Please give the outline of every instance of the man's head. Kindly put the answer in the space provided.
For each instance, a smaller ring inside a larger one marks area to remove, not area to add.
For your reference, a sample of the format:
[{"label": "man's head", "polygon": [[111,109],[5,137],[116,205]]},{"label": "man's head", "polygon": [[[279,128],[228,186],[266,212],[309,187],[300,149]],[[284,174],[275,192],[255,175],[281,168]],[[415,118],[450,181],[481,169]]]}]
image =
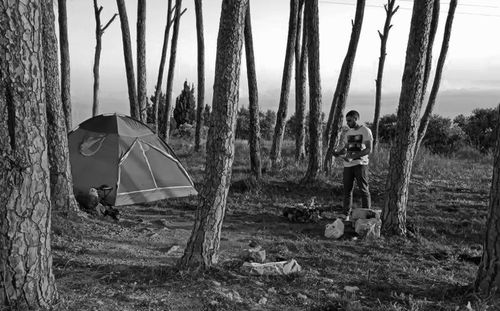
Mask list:
[{"label": "man's head", "polygon": [[351,128],[355,128],[358,126],[357,121],[359,120],[360,116],[358,112],[354,110],[350,110],[346,115],[346,121],[347,125]]}]

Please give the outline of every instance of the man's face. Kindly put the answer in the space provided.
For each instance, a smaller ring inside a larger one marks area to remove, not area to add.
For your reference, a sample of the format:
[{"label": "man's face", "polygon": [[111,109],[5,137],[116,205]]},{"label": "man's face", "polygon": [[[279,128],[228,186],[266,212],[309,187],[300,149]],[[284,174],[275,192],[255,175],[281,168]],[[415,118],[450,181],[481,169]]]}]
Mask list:
[{"label": "man's face", "polygon": [[357,126],[357,118],[352,116],[347,116],[346,118],[346,122],[349,127],[352,128],[358,127]]}]

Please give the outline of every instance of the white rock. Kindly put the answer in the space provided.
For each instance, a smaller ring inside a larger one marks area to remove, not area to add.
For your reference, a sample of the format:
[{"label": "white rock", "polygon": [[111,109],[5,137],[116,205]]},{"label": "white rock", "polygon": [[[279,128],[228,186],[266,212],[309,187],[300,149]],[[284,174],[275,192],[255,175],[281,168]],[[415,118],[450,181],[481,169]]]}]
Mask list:
[{"label": "white rock", "polygon": [[326,238],[332,238],[337,239],[341,237],[344,233],[344,224],[341,219],[336,219],[333,223],[329,224],[326,225],[324,234]]},{"label": "white rock", "polygon": [[346,286],[345,285],[344,290],[349,293],[354,293],[360,289],[356,286]]},{"label": "white rock", "polygon": [[286,275],[297,272],[301,272],[301,266],[297,263],[295,259],[287,261],[276,262],[264,263],[257,263],[245,262],[242,267],[242,270],[247,273],[257,275]]},{"label": "white rock", "polygon": [[297,296],[297,298],[304,300],[307,300],[308,298],[307,296],[301,293],[298,293]]},{"label": "white rock", "polygon": [[356,208],[352,210],[350,219],[354,221],[358,219],[369,219],[373,218],[380,219],[381,211],[382,210],[378,210],[363,208]]},{"label": "white rock", "polygon": [[272,294],[276,294],[277,292],[277,290],[273,287],[272,287],[268,289],[267,292]]},{"label": "white rock", "polygon": [[355,229],[356,233],[362,237],[369,239],[379,238],[380,236],[380,231],[381,225],[382,223],[380,219],[373,218],[371,219],[358,219],[355,224]]},{"label": "white rock", "polygon": [[263,297],[259,300],[258,304],[263,305],[265,305],[266,304],[268,299],[265,297]]}]

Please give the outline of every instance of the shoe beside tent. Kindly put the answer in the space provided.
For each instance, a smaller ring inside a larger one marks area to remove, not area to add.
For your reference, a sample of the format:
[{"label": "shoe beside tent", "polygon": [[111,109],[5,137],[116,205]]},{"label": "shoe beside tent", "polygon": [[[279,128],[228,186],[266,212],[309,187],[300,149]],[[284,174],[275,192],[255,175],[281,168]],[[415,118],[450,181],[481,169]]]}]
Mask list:
[{"label": "shoe beside tent", "polygon": [[83,122],[74,130],[69,133],[69,141],[70,159],[75,195],[86,195],[90,188],[98,188],[105,185],[111,188],[105,199],[108,204],[116,206],[127,205],[154,201],[168,198],[183,197],[198,194],[191,179],[170,147],[144,124],[130,117],[117,114],[96,116]]}]

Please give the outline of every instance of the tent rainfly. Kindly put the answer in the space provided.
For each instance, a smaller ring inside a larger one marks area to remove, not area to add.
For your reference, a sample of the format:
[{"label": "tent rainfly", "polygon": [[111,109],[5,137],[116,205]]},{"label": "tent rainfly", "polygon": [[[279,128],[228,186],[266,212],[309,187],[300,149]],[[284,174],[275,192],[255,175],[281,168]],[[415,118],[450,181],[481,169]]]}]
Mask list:
[{"label": "tent rainfly", "polygon": [[118,206],[154,201],[168,198],[183,197],[198,194],[191,179],[170,147],[144,124],[130,117],[117,114],[108,114],[94,117],[83,122],[75,129],[69,133],[69,143],[71,170],[73,177],[74,191],[76,196],[89,194],[89,188],[98,188],[103,185],[112,188],[105,198],[107,204]]}]

